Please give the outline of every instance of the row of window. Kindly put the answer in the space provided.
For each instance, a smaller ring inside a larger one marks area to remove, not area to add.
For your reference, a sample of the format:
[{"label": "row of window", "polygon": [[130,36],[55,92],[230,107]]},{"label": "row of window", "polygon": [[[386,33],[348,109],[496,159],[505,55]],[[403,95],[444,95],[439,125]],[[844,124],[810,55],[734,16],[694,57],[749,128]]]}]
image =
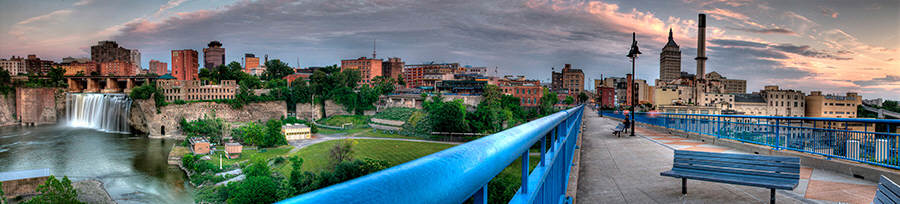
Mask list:
[{"label": "row of window", "polygon": [[855,112],[851,112],[835,111],[823,111],[823,114],[833,114],[844,115],[842,114],[850,115],[854,115],[857,113]]},{"label": "row of window", "polygon": [[[784,107],[784,106],[790,106],[791,103],[789,102],[785,105],[785,101],[769,101],[769,106],[779,106]],[[804,106],[804,102],[800,102],[794,101],[793,103],[793,107],[802,107]]]}]

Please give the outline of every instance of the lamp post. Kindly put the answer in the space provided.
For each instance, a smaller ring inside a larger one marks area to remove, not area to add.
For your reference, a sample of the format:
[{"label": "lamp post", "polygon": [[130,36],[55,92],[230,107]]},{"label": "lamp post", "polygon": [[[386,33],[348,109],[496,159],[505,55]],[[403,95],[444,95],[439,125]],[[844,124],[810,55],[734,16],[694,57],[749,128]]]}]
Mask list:
[{"label": "lamp post", "polygon": [[631,48],[627,57],[631,59],[632,63],[632,78],[631,83],[628,85],[631,86],[632,93],[629,93],[632,99],[631,102],[631,121],[630,125],[631,131],[630,136],[635,136],[634,130],[634,126],[636,122],[635,118],[635,114],[636,98],[634,93],[635,91],[636,80],[635,69],[635,61],[639,54],[641,54],[638,47],[636,39],[636,33],[633,32],[633,42]]}]

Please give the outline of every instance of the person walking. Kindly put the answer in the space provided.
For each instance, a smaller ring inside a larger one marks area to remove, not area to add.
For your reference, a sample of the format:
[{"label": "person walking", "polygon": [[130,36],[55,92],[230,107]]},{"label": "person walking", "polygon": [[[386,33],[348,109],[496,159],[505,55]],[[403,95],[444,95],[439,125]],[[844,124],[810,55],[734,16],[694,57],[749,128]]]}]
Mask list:
[{"label": "person walking", "polygon": [[627,133],[628,131],[628,127],[630,127],[631,122],[629,117],[630,116],[626,115],[624,120],[623,123],[625,127],[623,131],[623,133]]}]

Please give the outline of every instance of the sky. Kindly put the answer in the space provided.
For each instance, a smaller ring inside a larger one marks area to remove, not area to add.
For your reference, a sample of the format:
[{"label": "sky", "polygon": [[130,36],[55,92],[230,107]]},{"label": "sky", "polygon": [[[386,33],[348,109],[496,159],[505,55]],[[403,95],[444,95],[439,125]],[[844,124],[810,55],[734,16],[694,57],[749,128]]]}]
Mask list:
[{"label": "sky", "polygon": [[90,46],[102,40],[116,40],[122,47],[141,50],[142,67],[146,68],[150,60],[171,61],[170,50],[193,49],[201,52],[209,41],[217,40],[223,43],[228,61],[240,61],[244,53],[252,53],[304,67],[340,64],[340,60],[371,56],[375,40],[379,58],[400,57],[408,64],[435,62],[457,62],[467,65],[491,67],[491,75],[524,75],[529,78],[549,81],[551,69],[559,70],[565,63],[584,70],[587,89],[593,89],[594,79],[611,76],[620,77],[631,72],[631,61],[626,57],[634,31],[642,53],[637,60],[637,77],[651,82],[659,77],[659,55],[671,28],[682,52],[682,71],[696,73],[697,23],[698,13],[707,13],[707,72],[715,71],[731,79],[746,79],[748,92],[759,91],[766,85],[778,85],[782,88],[844,95],[845,92],[858,92],[865,98],[900,99],[900,0],[867,0],[855,1],[833,0],[669,0],[663,1],[631,0],[578,1],[556,0],[286,0],[152,0],[130,1],[108,0],[2,0],[0,4],[0,58],[35,54],[44,59],[59,60],[65,56],[90,57]]}]

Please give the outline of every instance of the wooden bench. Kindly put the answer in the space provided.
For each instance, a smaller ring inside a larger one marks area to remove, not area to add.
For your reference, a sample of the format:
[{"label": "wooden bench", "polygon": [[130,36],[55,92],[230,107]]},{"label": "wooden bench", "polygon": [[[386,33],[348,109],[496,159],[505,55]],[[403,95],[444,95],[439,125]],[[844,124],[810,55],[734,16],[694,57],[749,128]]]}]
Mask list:
[{"label": "wooden bench", "polygon": [[876,204],[895,204],[900,203],[900,187],[895,183],[889,179],[882,175],[878,184],[878,189],[875,196],[873,203]]},{"label": "wooden bench", "polygon": [[675,150],[673,169],[659,174],[682,179],[682,195],[687,193],[686,187],[687,179],[692,179],[713,182],[759,187],[771,189],[770,202],[775,204],[775,189],[792,190],[799,184],[800,159],[795,157],[767,156],[759,155],[718,153]]},{"label": "wooden bench", "polygon": [[621,137],[621,133],[625,130],[625,128],[624,124],[619,123],[616,127],[612,129],[614,135]]}]

